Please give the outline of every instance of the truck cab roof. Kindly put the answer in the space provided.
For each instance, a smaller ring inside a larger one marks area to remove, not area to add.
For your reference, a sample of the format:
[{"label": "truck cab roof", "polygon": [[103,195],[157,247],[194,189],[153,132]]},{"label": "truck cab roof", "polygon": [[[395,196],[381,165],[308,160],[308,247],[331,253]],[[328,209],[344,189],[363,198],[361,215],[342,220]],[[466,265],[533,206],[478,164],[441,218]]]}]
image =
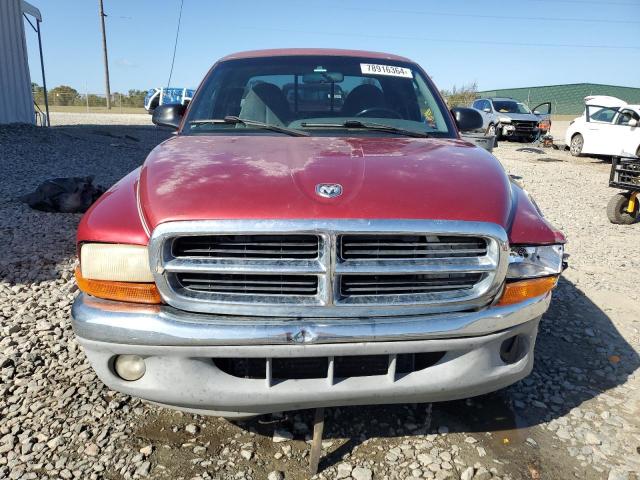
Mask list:
[{"label": "truck cab roof", "polygon": [[270,57],[279,56],[316,56],[320,55],[329,56],[337,56],[358,57],[373,58],[415,63],[413,61],[405,57],[387,53],[360,50],[340,49],[308,48],[290,48],[288,49],[269,49],[244,51],[231,54],[224,57],[220,60],[221,62],[229,60]]}]

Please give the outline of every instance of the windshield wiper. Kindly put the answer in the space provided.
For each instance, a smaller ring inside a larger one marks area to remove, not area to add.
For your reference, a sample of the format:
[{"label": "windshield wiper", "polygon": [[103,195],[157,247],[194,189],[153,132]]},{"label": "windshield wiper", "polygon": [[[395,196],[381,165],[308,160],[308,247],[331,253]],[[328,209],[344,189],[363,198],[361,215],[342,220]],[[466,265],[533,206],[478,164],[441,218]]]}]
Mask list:
[{"label": "windshield wiper", "polygon": [[391,133],[420,138],[429,138],[431,135],[425,132],[421,132],[373,122],[364,122],[357,120],[348,120],[343,123],[309,123],[305,122],[301,123],[301,127],[318,128],[326,127],[331,128],[363,129],[386,132]]},{"label": "windshield wiper", "polygon": [[235,116],[227,116],[222,119],[208,119],[196,120],[189,122],[189,125],[221,124],[242,124],[248,126],[252,126],[293,136],[309,136],[310,134],[306,132],[281,126],[266,123],[254,120],[245,119]]}]

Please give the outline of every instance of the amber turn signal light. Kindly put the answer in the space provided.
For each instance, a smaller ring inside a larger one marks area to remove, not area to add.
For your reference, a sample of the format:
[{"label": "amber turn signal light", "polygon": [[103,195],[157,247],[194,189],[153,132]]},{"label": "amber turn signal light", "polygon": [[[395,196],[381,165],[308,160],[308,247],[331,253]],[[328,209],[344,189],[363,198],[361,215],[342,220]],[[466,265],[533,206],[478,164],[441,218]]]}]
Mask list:
[{"label": "amber turn signal light", "polygon": [[154,283],[141,283],[87,279],[82,276],[80,267],[76,267],[75,274],[77,284],[80,290],[85,293],[99,298],[136,303],[153,304],[161,304],[161,298],[156,286]]},{"label": "amber turn signal light", "polygon": [[550,291],[557,285],[558,276],[549,276],[547,277],[537,278],[518,281],[507,283],[503,293],[497,305],[500,306],[509,305],[517,303],[546,294]]}]

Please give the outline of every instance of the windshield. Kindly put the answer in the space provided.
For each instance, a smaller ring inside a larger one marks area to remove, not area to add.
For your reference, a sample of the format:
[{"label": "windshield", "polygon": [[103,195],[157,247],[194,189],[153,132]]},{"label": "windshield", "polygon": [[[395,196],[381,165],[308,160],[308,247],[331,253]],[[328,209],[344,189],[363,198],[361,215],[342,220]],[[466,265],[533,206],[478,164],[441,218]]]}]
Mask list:
[{"label": "windshield", "polygon": [[254,133],[269,134],[269,132],[241,122],[207,122],[203,121],[232,117],[284,127],[288,127],[306,131],[314,135],[330,129],[331,135],[342,132],[352,135],[389,135],[383,131],[357,130],[351,120],[358,120],[362,123],[369,122],[424,133],[438,137],[455,137],[456,133],[444,104],[430,82],[414,64],[388,60],[333,56],[284,56],[278,57],[243,59],[226,61],[217,65],[202,86],[192,102],[182,133],[191,134],[242,133]]},{"label": "windshield", "polygon": [[512,113],[527,114],[531,113],[530,109],[522,103],[513,101],[494,101],[493,103],[496,111],[500,113]]}]

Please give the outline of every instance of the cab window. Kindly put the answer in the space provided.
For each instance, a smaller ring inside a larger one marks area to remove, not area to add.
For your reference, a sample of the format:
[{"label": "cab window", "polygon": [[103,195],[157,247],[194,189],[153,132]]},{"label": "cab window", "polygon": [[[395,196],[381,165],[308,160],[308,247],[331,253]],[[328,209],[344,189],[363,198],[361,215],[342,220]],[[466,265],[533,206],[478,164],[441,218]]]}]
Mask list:
[{"label": "cab window", "polygon": [[617,108],[605,107],[588,105],[588,117],[589,121],[600,123],[611,123],[618,110]]}]

